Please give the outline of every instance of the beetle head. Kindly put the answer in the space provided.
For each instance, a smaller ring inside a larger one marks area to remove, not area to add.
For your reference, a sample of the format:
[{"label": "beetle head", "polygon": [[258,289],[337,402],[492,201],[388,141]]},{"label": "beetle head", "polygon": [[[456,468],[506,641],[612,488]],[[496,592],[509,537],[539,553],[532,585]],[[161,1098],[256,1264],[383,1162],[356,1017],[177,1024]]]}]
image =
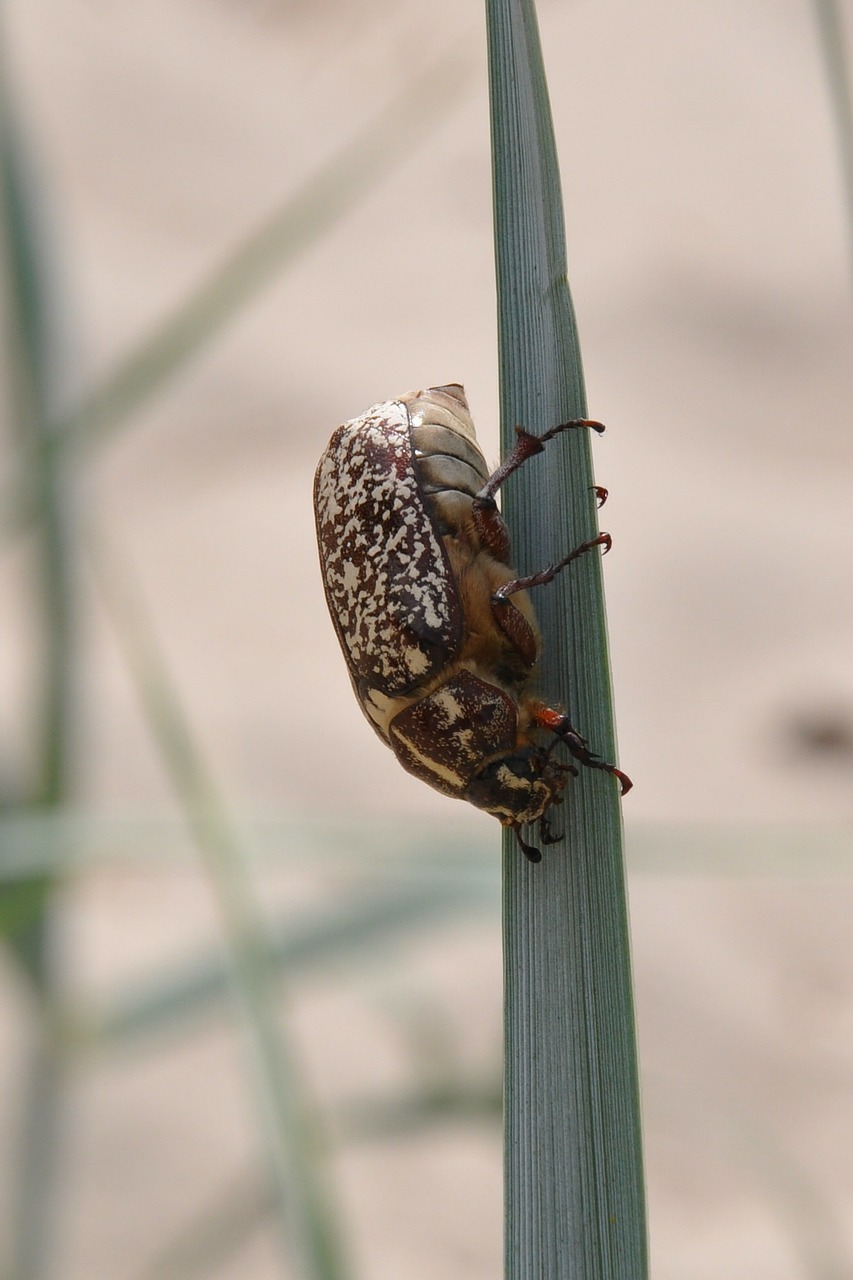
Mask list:
[{"label": "beetle head", "polygon": [[524,747],[489,762],[470,782],[464,797],[471,803],[496,817],[505,825],[515,827],[541,819],[549,807],[561,802],[566,783],[566,767],[548,758],[546,753],[534,747]]}]

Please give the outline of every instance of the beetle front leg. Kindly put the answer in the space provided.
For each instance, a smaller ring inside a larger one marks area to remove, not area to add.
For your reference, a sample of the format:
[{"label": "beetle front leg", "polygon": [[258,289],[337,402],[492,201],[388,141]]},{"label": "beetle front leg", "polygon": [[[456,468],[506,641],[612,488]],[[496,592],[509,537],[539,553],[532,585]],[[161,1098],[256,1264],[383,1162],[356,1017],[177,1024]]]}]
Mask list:
[{"label": "beetle front leg", "polygon": [[550,708],[542,706],[534,714],[535,722],[554,733],[555,743],[559,742],[564,744],[574,759],[587,767],[609,772],[619,780],[621,796],[626,795],[633,785],[631,779],[616,766],[603,760],[590,750],[586,741],[571,724],[567,716]]}]

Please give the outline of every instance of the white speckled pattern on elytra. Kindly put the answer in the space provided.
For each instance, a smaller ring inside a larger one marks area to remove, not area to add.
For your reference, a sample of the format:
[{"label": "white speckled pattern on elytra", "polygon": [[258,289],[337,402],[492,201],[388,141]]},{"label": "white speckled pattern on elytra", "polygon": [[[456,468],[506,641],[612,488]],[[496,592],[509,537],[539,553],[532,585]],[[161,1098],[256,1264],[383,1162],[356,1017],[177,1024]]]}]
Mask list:
[{"label": "white speckled pattern on elytra", "polygon": [[423,501],[413,464],[407,407],[397,400],[375,405],[364,414],[337,429],[318,465],[315,482],[315,505],[321,561],[329,605],[354,679],[359,687],[371,686],[393,698],[441,668],[458,639],[462,612],[446,556]]}]

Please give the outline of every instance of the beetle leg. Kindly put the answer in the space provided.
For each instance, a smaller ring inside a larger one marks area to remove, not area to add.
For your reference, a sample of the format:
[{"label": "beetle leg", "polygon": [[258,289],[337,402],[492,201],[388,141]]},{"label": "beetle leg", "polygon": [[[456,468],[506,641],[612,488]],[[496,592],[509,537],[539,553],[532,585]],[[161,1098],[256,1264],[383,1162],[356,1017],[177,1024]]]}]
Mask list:
[{"label": "beetle leg", "polygon": [[472,514],[475,528],[481,543],[499,562],[507,564],[510,550],[508,531],[494,498],[482,492],[472,500]]},{"label": "beetle leg", "polygon": [[492,612],[497,624],[529,669],[533,667],[538,656],[539,646],[536,636],[527,620],[511,601],[502,598],[498,599],[493,595],[491,600]]},{"label": "beetle leg", "polygon": [[595,485],[590,486],[591,490],[596,496],[597,507],[602,507],[608,498],[609,492],[607,488],[601,485],[593,484]]},{"label": "beetle leg", "polygon": [[573,727],[565,715],[546,707],[541,707],[535,714],[535,719],[541,726],[550,730],[555,734],[554,746],[558,742],[563,743],[574,758],[587,767],[602,770],[610,773],[618,779],[622,797],[634,786],[631,779],[616,766],[603,760],[589,749],[587,742]]},{"label": "beetle leg", "polygon": [[[555,762],[560,770],[577,778],[580,772],[577,766],[572,763]],[[550,760],[552,755],[560,743],[561,739],[556,735],[545,751],[545,759]]]},{"label": "beetle leg", "polygon": [[508,477],[521,467],[529,458],[543,451],[546,443],[563,431],[578,428],[589,428],[601,434],[605,429],[604,425],[596,421],[585,419],[576,419],[558,425],[537,436],[520,426],[516,426],[517,441],[513,450],[489,478],[477,498],[493,498]]},{"label": "beetle leg", "polygon": [[597,546],[603,546],[605,555],[610,549],[612,541],[609,533],[600,533],[597,537],[584,542],[561,560],[534,574],[508,582],[499,588],[492,596],[493,607],[507,604],[509,596],[519,591],[535,586],[549,583],[565,568],[576,559]]}]

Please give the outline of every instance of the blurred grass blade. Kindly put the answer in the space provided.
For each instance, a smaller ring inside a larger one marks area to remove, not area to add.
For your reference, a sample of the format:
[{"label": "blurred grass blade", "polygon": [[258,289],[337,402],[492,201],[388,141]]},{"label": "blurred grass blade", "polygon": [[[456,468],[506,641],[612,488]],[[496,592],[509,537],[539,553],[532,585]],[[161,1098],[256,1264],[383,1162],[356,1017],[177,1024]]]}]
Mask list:
[{"label": "blurred grass blade", "polygon": [[285,266],[323,236],[361,198],[375,190],[377,183],[454,109],[464,94],[468,77],[461,58],[445,58],[415,78],[355,137],[331,159],[325,168],[243,242],[195,293],[186,299],[173,316],[131,354],[102,385],[96,388],[59,426],[88,440],[116,426],[146,401],[210,342],[220,329]]},{"label": "blurred grass blade", "polygon": [[230,968],[231,984],[249,1055],[261,1139],[289,1255],[295,1259],[297,1274],[312,1280],[344,1280],[350,1272],[340,1242],[340,1230],[327,1181],[327,1171],[318,1118],[311,1104],[285,1020],[275,1016],[281,1001],[266,922],[254,897],[246,857],[234,825],[193,736],[143,608],[131,590],[126,569],[119,570],[100,544],[92,556],[99,586],[145,714],[208,869],[219,906]]},{"label": "blurred grass blade", "polygon": [[[504,848],[506,1276],[511,1280],[639,1280],[647,1274],[644,1203],[636,1055],[618,787],[611,775],[589,771],[569,782],[563,843],[547,847],[541,865],[528,864],[510,838]],[[507,452],[517,422],[536,432],[585,414],[584,386],[573,309],[568,287],[559,174],[535,10],[531,0],[487,0],[503,446]],[[600,559],[593,553],[534,595],[544,637],[541,688],[569,710],[575,725],[602,757],[615,758]],[[521,573],[547,566],[596,532],[589,439],[579,430],[560,437],[510,481],[504,504]]]},{"label": "blurred grass blade", "polygon": [[[22,455],[32,461],[33,513],[37,521],[33,555],[36,625],[34,777],[17,783],[27,804],[41,811],[57,811],[69,798],[76,737],[77,616],[75,571],[74,476],[68,449],[47,449],[51,415],[56,412],[63,387],[56,300],[43,226],[44,204],[36,190],[28,151],[16,116],[5,53],[4,13],[0,13],[0,273],[5,290],[6,369],[9,376],[8,408]],[[53,1273],[54,1266],[65,1065],[51,1019],[62,971],[54,925],[54,879],[36,871],[19,883],[0,916],[8,945],[31,982],[34,1020],[17,1112],[21,1132],[12,1178],[11,1280],[39,1280]],[[22,757],[29,756],[24,730]]]},{"label": "blurred grass blade", "polygon": [[[126,422],[131,414],[142,407],[212,342],[221,329],[287,265],[295,261],[358,203],[456,108],[471,83],[470,64],[466,57],[454,52],[407,81],[404,88],[296,194],[291,196],[218,266],[205,282],[192,293],[98,385],[58,419],[50,444],[71,440],[89,445]],[[7,528],[31,517],[26,490],[21,502],[7,484],[3,492],[0,513]]]},{"label": "blurred grass blade", "polygon": [[268,1186],[259,1181],[257,1169],[250,1169],[241,1176],[234,1177],[177,1232],[159,1250],[151,1262],[138,1273],[139,1280],[189,1280],[223,1274],[223,1268],[228,1264],[236,1266],[235,1256],[262,1225],[275,1214],[277,1206]]},{"label": "blurred grass blade", "polygon": [[[271,857],[282,867],[308,858],[325,867],[356,866],[366,879],[379,874],[385,882],[435,886],[439,881],[469,905],[490,907],[498,895],[491,827],[446,820],[427,838],[422,831],[402,832],[400,824],[336,819],[329,816],[297,817],[243,814],[239,820],[240,840],[262,867]],[[849,876],[853,868],[853,825],[841,822],[814,825],[768,822],[642,823],[626,827],[626,853],[630,874],[689,877],[713,872],[733,877]],[[16,884],[36,871],[46,876],[86,873],[101,866],[180,865],[191,856],[184,821],[165,815],[101,815],[70,811],[17,811],[0,815],[0,920],[13,924],[13,911],[6,903]],[[25,894],[21,899],[21,916],[31,916],[33,906]]]},{"label": "blurred grass blade", "polygon": [[835,124],[842,179],[845,197],[850,272],[853,279],[853,99],[842,10],[839,0],[812,0],[826,73],[828,91]]},{"label": "blurred grass blade", "polygon": [[16,120],[0,48],[0,174],[2,278],[6,286],[6,303],[10,413],[22,453],[31,461],[33,512],[38,521],[36,540],[36,593],[42,661],[37,696],[37,777],[26,798],[39,806],[54,806],[66,798],[70,782],[75,703],[74,672],[76,653],[76,541],[73,455],[66,446],[53,448],[51,421],[61,400],[63,355],[60,347],[57,303],[44,230],[45,212],[34,182],[21,131]]},{"label": "blurred grass blade", "polygon": [[[468,821],[446,818],[436,826],[404,830],[398,820],[336,817],[331,814],[291,816],[283,813],[279,816],[243,814],[240,819],[240,831],[260,859],[273,857],[277,862],[291,863],[304,858],[307,850],[316,861],[354,867],[367,878],[373,875],[422,882],[440,878],[492,900],[498,891],[499,875],[487,826],[472,827]],[[31,812],[18,809],[11,813],[0,812],[0,881],[26,878],[31,868],[62,874],[90,870],[97,865],[136,861],[153,863],[180,862],[191,855],[184,821],[164,814],[100,814],[68,810]]]},{"label": "blurred grass blade", "polygon": [[[348,904],[298,924],[288,921],[269,936],[270,964],[287,977],[346,959],[350,964],[358,950],[381,947],[402,932],[409,938],[418,925],[435,924],[436,919],[471,907],[471,895],[450,884],[423,884]],[[97,1014],[82,1015],[80,1034],[85,1043],[99,1047],[176,1027],[187,1031],[190,1019],[220,1009],[228,993],[228,971],[218,956],[205,956],[178,967],[170,967],[168,974],[120,997]]]}]

